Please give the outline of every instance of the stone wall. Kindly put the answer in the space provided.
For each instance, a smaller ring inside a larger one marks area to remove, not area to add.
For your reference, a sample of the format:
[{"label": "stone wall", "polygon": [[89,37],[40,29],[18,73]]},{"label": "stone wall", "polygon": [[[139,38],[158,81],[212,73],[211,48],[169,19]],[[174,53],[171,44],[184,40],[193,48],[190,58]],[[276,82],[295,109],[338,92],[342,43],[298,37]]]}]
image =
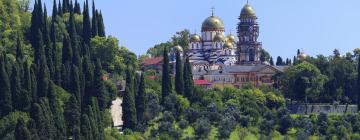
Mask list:
[{"label": "stone wall", "polygon": [[287,109],[293,114],[318,114],[322,113],[329,114],[338,114],[353,113],[357,113],[357,105],[340,105],[322,104],[307,104],[309,105],[301,104],[294,104],[290,105],[287,105]]}]

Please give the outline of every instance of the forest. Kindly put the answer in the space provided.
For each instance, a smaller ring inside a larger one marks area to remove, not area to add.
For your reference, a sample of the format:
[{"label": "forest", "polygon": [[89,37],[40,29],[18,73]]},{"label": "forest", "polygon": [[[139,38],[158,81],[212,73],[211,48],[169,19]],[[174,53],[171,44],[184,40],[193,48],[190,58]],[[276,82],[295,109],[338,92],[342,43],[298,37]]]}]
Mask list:
[{"label": "forest", "polygon": [[[191,65],[187,57],[181,57],[181,52],[176,52],[176,72],[172,73],[168,52],[174,45],[187,46],[189,39],[189,30],[178,31],[168,42],[160,43],[149,49],[146,54],[138,57],[123,46],[119,46],[119,40],[113,36],[107,35],[101,10],[97,9],[94,0],[91,5],[87,0],[81,5],[77,0],[53,1],[52,14],[48,16],[47,8],[41,0],[36,0],[31,9],[28,0],[0,0],[0,139],[9,140],[63,140],[67,139],[84,140],[138,140],[147,139],[162,140],[185,139],[225,139],[238,140],[269,139],[345,139],[360,140],[360,114],[313,114],[309,115],[291,114],[286,106],[293,103],[359,104],[360,48],[343,55],[336,49],[332,56],[298,57],[301,51],[297,52],[293,59],[289,58],[284,59],[278,56],[275,63],[270,54],[264,50],[261,51],[261,61],[267,61],[272,65],[288,65],[289,69],[283,73],[276,74],[272,79],[276,82],[271,86],[254,87],[250,82],[240,89],[230,87],[222,89],[217,88],[207,89],[195,86],[193,82]],[[140,62],[148,56],[163,56],[162,75],[154,79],[148,78],[154,75],[154,71],[142,69]],[[122,110],[124,124],[120,130],[113,126],[110,110],[111,101],[117,98],[123,99]],[[125,91],[120,95],[118,82],[122,80],[126,81]]]},{"label": "forest", "polygon": [[105,129],[112,125],[111,115],[109,109],[112,99],[116,97],[118,92],[114,79],[124,79],[126,65],[136,65],[136,55],[125,48],[118,45],[118,40],[111,36],[106,36],[102,13],[95,6],[95,2],[89,9],[89,1],[84,1],[82,10],[79,2],[67,0],[53,2],[52,15],[48,16],[47,8],[41,0],[36,0],[34,6],[30,9],[28,0],[0,0],[0,91],[0,138],[5,140],[9,139],[24,140],[74,139],[95,140],[105,139]]}]

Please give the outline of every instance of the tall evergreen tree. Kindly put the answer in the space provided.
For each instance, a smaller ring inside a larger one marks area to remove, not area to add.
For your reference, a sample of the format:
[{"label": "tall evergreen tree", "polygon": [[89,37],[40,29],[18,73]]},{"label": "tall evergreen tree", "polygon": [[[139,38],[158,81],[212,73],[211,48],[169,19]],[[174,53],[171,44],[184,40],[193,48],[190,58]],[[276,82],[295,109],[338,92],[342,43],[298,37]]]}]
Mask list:
[{"label": "tall evergreen tree", "polygon": [[62,9],[63,13],[69,12],[70,10],[70,4],[69,0],[63,0],[63,4]]},{"label": "tall evergreen tree", "polygon": [[23,119],[19,119],[16,125],[15,132],[14,131],[15,140],[31,140],[31,134],[27,127],[26,126],[25,121]]},{"label": "tall evergreen tree", "polygon": [[46,122],[45,126],[47,130],[49,138],[49,139],[53,139],[58,138],[57,135],[56,127],[55,126],[54,117],[50,108],[49,102],[47,97],[42,97],[41,99],[40,97],[39,103],[45,119],[45,124]]},{"label": "tall evergreen tree", "polygon": [[283,59],[279,56],[277,57],[276,66],[282,66],[283,64]]},{"label": "tall evergreen tree", "polygon": [[10,84],[8,74],[5,68],[6,61],[5,63],[4,59],[5,55],[4,54],[0,54],[0,90],[0,114],[1,116],[5,116],[6,115],[12,111],[12,99],[11,95]]},{"label": "tall evergreen tree", "polygon": [[58,12],[56,0],[53,0],[53,7],[52,11],[53,9],[52,14],[52,22],[53,24],[56,20],[56,18],[58,14]]},{"label": "tall evergreen tree", "polygon": [[32,85],[31,74],[31,70],[30,66],[28,62],[24,62],[24,67],[23,65],[24,71],[24,77],[22,81],[21,79],[22,83],[22,87],[24,91],[25,90],[27,93],[29,97],[31,103],[32,99]]},{"label": "tall evergreen tree", "polygon": [[91,25],[89,13],[88,0],[87,0],[84,2],[83,15],[83,34],[82,36],[85,43],[89,45],[90,44],[91,36],[92,36]]},{"label": "tall evergreen tree", "polygon": [[80,15],[81,14],[81,10],[80,5],[77,0],[75,0],[74,10],[74,14],[75,13]]},{"label": "tall evergreen tree", "polygon": [[53,46],[51,42],[51,40],[49,34],[48,24],[47,17],[47,12],[45,4],[44,7],[44,18],[43,25],[44,25],[42,34],[43,36],[45,47],[45,54],[49,71],[49,75],[50,73],[51,77],[53,77],[55,69],[54,67],[53,60]]},{"label": "tall evergreen tree", "polygon": [[55,84],[52,82],[50,82],[49,89],[49,103],[50,109],[54,117],[54,122],[56,130],[56,135],[58,139],[66,139],[66,127],[63,113],[62,108],[60,104],[56,98],[57,94],[55,88]]},{"label": "tall evergreen tree", "polygon": [[50,78],[49,71],[47,64],[43,46],[39,46],[39,50],[40,60],[39,59],[37,66],[38,64],[38,72],[37,76],[38,82],[38,96],[41,97],[46,97],[47,95],[49,82]]},{"label": "tall evergreen tree", "polygon": [[100,13],[97,13],[97,18],[98,22],[97,20],[98,26],[98,33],[100,37],[105,37],[106,36],[105,33],[105,28],[103,20],[102,12],[100,10]]},{"label": "tall evergreen tree", "polygon": [[32,119],[34,119],[36,126],[37,132],[40,140],[46,140],[51,139],[51,132],[49,132],[49,125],[47,120],[46,119],[45,115],[43,113],[41,106],[38,104],[36,103],[32,105],[30,115]]},{"label": "tall evergreen tree", "polygon": [[23,49],[22,51],[21,41],[19,35],[17,36],[16,51],[16,60],[20,61],[18,62],[23,62],[24,58]]},{"label": "tall evergreen tree", "polygon": [[103,78],[101,63],[99,59],[97,59],[95,67],[94,76],[94,94],[92,94],[96,97],[97,97],[100,109],[102,111],[106,109],[108,105],[109,101],[109,96],[106,90],[104,80],[103,82],[102,76]]},{"label": "tall evergreen tree", "polygon": [[139,122],[143,122],[143,117],[145,109],[145,83],[144,74],[142,71],[140,81],[138,88],[138,92],[137,93],[135,102],[136,102],[137,121]]},{"label": "tall evergreen tree", "polygon": [[36,68],[34,64],[32,67],[31,65],[30,72],[31,88],[31,96],[32,102],[37,102],[38,100],[38,88],[37,84],[38,86],[37,78],[35,72],[36,74]]},{"label": "tall evergreen tree", "polygon": [[13,65],[13,69],[11,77],[11,89],[12,95],[13,109],[20,111],[24,111],[25,112],[29,111],[30,107],[30,98],[28,95],[27,91],[22,88],[22,85],[20,80],[21,78],[18,68],[18,66],[19,65],[15,64]]},{"label": "tall evergreen tree", "polygon": [[183,70],[183,65],[181,56],[179,51],[177,51],[176,54],[176,66],[175,83],[175,89],[177,93],[182,95],[184,92],[184,87]]},{"label": "tall evergreen tree", "polygon": [[[357,89],[358,93],[358,95],[357,98],[358,96],[357,103],[358,105],[359,107],[360,106],[360,56],[358,56],[358,60],[357,73],[358,74],[357,77],[357,83],[358,91]],[[360,111],[360,108],[358,107],[358,111],[359,109]]]},{"label": "tall evergreen tree", "polygon": [[98,35],[98,25],[97,20],[98,22],[97,17],[96,11],[95,4],[94,0],[93,0],[92,9],[92,37],[94,37]]},{"label": "tall evergreen tree", "polygon": [[163,102],[165,98],[166,97],[170,95],[172,90],[171,80],[170,71],[169,60],[168,56],[168,52],[167,48],[164,48],[163,54],[163,58],[162,75],[162,91],[161,89],[162,95],[162,104],[164,104],[164,102]]},{"label": "tall evergreen tree", "polygon": [[71,75],[71,79],[70,83],[71,82],[70,86],[72,94],[74,94],[75,95],[77,100],[80,105],[81,101],[80,86],[79,72],[78,68],[74,65],[72,66]]},{"label": "tall evergreen tree", "polygon": [[57,12],[58,10],[58,16],[62,17],[63,14],[63,10],[60,0],[59,0],[58,4],[59,3],[58,8]]},{"label": "tall evergreen tree", "polygon": [[185,97],[186,97],[191,100],[193,95],[193,90],[194,86],[193,82],[193,78],[191,65],[188,57],[186,57],[186,60],[184,66],[184,93]]},{"label": "tall evergreen tree", "polygon": [[122,109],[123,113],[122,120],[124,121],[123,128],[124,129],[129,129],[134,130],[136,126],[137,122],[137,115],[136,111],[134,87],[134,82],[133,69],[130,67],[129,66],[126,70],[126,84],[125,93],[123,98]]},{"label": "tall evergreen tree", "polygon": [[269,62],[271,66],[274,66],[274,62],[272,57],[270,57],[270,62]]},{"label": "tall evergreen tree", "polygon": [[39,140],[40,138],[38,134],[38,131],[36,127],[36,123],[34,119],[30,118],[30,120],[28,122],[28,126],[31,136],[30,134],[31,140]]},{"label": "tall evergreen tree", "polygon": [[90,129],[92,129],[91,127],[90,120],[87,114],[83,114],[81,117],[81,131],[82,139],[87,140],[93,140],[94,138],[91,131],[93,131]]},{"label": "tall evergreen tree", "polygon": [[90,103],[92,95],[94,83],[94,71],[93,64],[91,62],[89,57],[88,56],[84,56],[83,61],[83,66],[85,81],[85,92],[82,105],[84,106],[82,107],[87,107]]},{"label": "tall evergreen tree", "polygon": [[81,134],[80,133],[80,109],[79,104],[77,100],[75,95],[71,95],[70,99],[69,100],[65,105],[65,110],[64,114],[67,125],[68,131],[68,133],[72,138],[77,140],[80,139]]},{"label": "tall evergreen tree", "polygon": [[65,64],[71,64],[72,62],[73,53],[70,41],[68,36],[65,36],[63,40],[62,55],[62,63]]}]

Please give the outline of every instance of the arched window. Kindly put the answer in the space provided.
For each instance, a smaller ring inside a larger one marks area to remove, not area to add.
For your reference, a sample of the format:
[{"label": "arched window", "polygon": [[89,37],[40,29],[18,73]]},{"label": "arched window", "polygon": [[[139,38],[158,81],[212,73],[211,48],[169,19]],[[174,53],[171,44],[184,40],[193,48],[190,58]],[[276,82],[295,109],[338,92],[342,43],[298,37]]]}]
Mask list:
[{"label": "arched window", "polygon": [[255,61],[255,50],[253,49],[249,49],[249,61]]}]

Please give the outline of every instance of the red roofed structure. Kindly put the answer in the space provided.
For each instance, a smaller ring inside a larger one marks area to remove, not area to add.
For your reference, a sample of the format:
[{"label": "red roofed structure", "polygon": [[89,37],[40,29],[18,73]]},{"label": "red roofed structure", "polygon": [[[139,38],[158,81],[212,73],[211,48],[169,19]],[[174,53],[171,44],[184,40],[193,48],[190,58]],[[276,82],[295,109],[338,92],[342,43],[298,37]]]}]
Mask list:
[{"label": "red roofed structure", "polygon": [[156,73],[160,73],[162,71],[163,57],[155,57],[153,58],[148,58],[142,61],[141,64],[142,68],[144,68],[146,70],[152,69],[156,71]]},{"label": "red roofed structure", "polygon": [[206,88],[210,88],[212,84],[208,81],[206,80],[194,80],[194,84],[198,86],[200,86]]}]

